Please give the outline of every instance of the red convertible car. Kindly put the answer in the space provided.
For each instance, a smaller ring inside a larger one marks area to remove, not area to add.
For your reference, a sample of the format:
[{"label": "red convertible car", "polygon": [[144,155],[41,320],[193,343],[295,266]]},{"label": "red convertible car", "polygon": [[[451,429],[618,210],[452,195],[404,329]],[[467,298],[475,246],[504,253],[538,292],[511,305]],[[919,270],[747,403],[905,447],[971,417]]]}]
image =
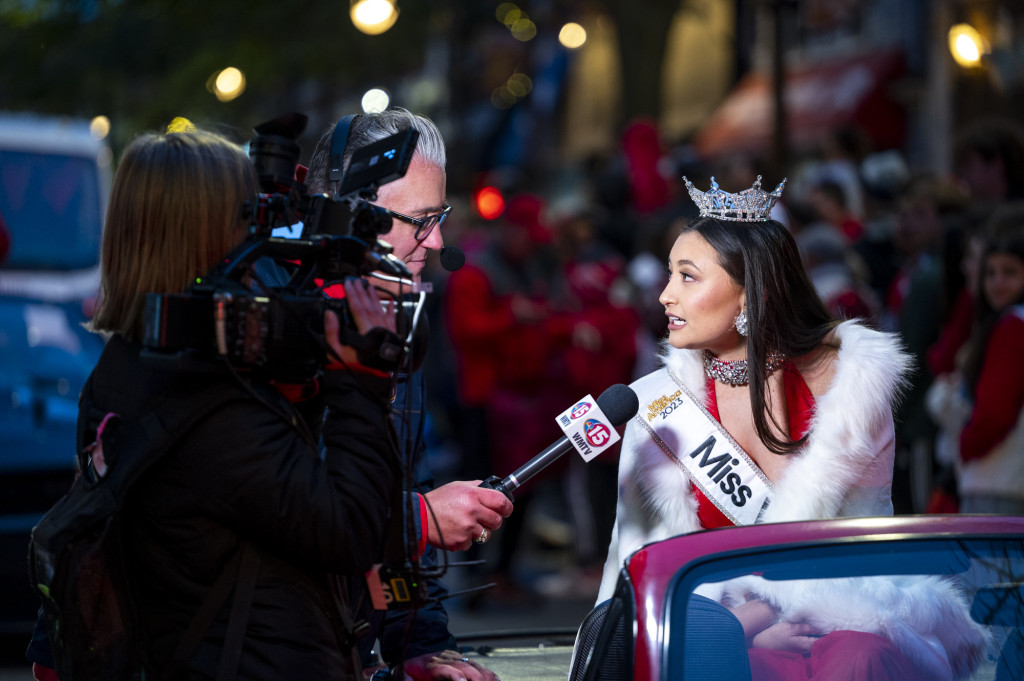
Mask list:
[{"label": "red convertible car", "polygon": [[[725,528],[674,537],[647,545],[630,556],[621,571],[615,595],[588,614],[575,639],[572,654],[553,637],[532,651],[491,645],[470,650],[469,654],[486,656],[485,663],[505,681],[555,679],[574,681],[736,681],[773,677],[756,647],[745,635],[732,608],[753,596],[770,602],[780,621],[789,619],[812,628],[822,640],[835,631],[857,643],[851,654],[820,658],[847,671],[863,668],[860,658],[885,649],[911,665],[912,677],[890,675],[881,678],[961,679],[1000,681],[1024,678],[1024,517],[950,515],[847,519]],[[856,673],[847,678],[880,678]]]}]

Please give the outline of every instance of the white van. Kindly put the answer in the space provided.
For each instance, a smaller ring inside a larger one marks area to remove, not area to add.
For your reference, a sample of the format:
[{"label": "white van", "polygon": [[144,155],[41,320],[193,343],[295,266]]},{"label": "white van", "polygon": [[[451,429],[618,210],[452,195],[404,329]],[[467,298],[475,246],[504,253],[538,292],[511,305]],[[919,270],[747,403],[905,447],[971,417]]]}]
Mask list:
[{"label": "white van", "polygon": [[98,139],[90,132],[90,122],[79,119],[47,117],[32,114],[0,113],[0,216],[11,236],[10,250],[0,262],[0,295],[29,295],[38,299],[62,302],[82,297],[84,291],[95,290],[98,285],[98,264],[99,246],[111,179],[112,153],[105,139]]},{"label": "white van", "polygon": [[25,556],[30,531],[41,515],[68,489],[75,471],[75,443],[78,396],[103,347],[102,339],[82,328],[90,315],[98,292],[100,241],[112,174],[111,150],[106,142],[91,135],[89,121],[0,112],[0,219],[9,235],[9,250],[0,256],[0,556],[11,557],[0,561],[0,633],[31,630],[38,604],[28,584]]}]

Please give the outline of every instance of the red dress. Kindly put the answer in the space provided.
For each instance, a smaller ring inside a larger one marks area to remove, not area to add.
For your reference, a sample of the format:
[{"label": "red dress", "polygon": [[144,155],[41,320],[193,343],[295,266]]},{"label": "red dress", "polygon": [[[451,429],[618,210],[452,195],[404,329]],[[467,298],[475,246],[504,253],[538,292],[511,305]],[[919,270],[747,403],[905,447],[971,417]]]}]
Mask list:
[{"label": "red dress", "polygon": [[[870,633],[842,630],[832,632],[818,639],[812,646],[810,655],[806,656],[801,653],[762,648],[747,648],[753,681],[925,681],[911,661],[886,638]],[[789,432],[795,440],[808,432],[814,408],[814,397],[800,373],[789,361],[783,365],[783,386],[787,406]],[[703,527],[708,529],[728,526],[733,524],[714,504],[694,486],[694,491],[698,501],[698,517]],[[713,379],[708,378],[706,408],[716,420],[720,420]]]}]

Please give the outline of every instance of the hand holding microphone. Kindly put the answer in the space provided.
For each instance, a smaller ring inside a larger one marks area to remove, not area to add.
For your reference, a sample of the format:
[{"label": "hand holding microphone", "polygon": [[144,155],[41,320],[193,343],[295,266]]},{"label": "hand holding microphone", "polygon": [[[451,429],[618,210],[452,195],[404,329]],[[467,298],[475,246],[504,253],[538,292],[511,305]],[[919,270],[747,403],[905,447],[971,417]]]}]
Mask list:
[{"label": "hand holding microphone", "polygon": [[481,536],[487,537],[492,530],[496,530],[513,511],[513,503],[503,495],[479,485],[480,480],[472,481],[454,481],[427,492],[424,496],[427,502],[427,542],[436,547],[451,551],[468,549]]},{"label": "hand holding microphone", "polygon": [[[584,457],[587,450],[597,449],[601,447],[598,439],[588,443],[588,439],[576,432],[572,437],[566,435],[558,439],[539,454],[504,479],[492,476],[482,482],[481,486],[490,488],[501,492],[512,502],[512,492],[564,454],[576,448]],[[597,405],[606,418],[611,427],[618,427],[637,414],[639,407],[639,401],[635,392],[629,387],[623,384],[615,384],[604,391],[597,400]],[[610,436],[607,425],[598,420],[593,420],[594,435],[598,438]],[[572,418],[579,418],[585,416],[590,407],[588,402],[582,401],[572,408]]]},{"label": "hand holding microphone", "polygon": [[[573,443],[569,436],[564,436],[503,480],[493,476],[483,481],[454,481],[424,494],[427,507],[427,542],[444,550],[466,550],[475,542],[484,543],[513,511],[512,492],[561,456],[574,448],[588,448],[587,444]],[[602,433],[609,438],[612,434],[609,429],[622,425],[636,414],[639,408],[639,401],[634,391],[626,385],[616,384],[607,389],[596,401],[596,405],[603,414],[607,425],[599,419],[585,418],[593,404],[582,400],[570,410],[571,414],[578,415],[582,422],[594,422],[590,436],[596,444]],[[593,456],[603,448],[595,444]],[[592,410],[591,417],[599,410]],[[578,435],[585,442],[587,437]]]}]

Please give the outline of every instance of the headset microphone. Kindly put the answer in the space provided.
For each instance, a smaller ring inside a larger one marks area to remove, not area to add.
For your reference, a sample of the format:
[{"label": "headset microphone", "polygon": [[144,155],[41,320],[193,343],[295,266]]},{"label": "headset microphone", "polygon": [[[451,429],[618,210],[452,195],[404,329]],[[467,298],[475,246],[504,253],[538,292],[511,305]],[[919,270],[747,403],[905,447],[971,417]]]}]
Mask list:
[{"label": "headset microphone", "polygon": [[440,261],[445,270],[449,272],[454,272],[460,269],[465,263],[465,253],[460,249],[453,246],[444,246],[440,252]]}]

